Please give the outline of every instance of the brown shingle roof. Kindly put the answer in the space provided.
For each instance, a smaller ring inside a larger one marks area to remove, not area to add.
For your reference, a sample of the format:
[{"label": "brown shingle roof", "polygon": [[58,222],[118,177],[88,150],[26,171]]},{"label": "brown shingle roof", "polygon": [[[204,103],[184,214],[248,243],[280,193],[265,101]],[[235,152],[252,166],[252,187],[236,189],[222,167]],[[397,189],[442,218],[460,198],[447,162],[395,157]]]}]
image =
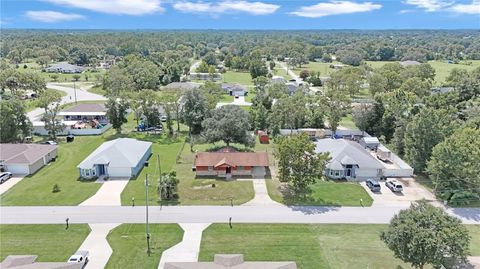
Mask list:
[{"label": "brown shingle roof", "polygon": [[55,145],[31,144],[0,144],[0,160],[3,160],[5,164],[32,164],[49,153],[55,150],[58,147]]},{"label": "brown shingle roof", "polygon": [[266,152],[201,152],[197,154],[195,160],[195,166],[219,166],[223,164],[227,164],[233,166],[269,166],[268,155]]}]

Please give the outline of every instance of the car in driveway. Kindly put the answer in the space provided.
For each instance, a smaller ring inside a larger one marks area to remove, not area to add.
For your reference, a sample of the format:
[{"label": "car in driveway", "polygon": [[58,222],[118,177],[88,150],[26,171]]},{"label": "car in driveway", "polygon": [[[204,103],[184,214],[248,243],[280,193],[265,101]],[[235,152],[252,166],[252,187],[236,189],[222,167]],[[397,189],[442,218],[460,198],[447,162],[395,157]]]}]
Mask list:
[{"label": "car in driveway", "polygon": [[401,192],[403,191],[403,187],[401,183],[400,183],[396,180],[392,179],[388,179],[385,184],[392,192]]},{"label": "car in driveway", "polygon": [[50,140],[48,141],[46,141],[41,144],[53,145],[57,145],[58,143],[56,141]]},{"label": "car in driveway", "polygon": [[6,181],[12,177],[12,173],[10,172],[2,172],[0,175],[0,184],[4,183]]},{"label": "car in driveway", "polygon": [[378,181],[377,181],[373,179],[367,179],[366,182],[366,186],[373,192],[380,192],[381,188],[381,187]]},{"label": "car in driveway", "polygon": [[81,267],[79,268],[85,268],[85,267],[89,260],[88,255],[89,257],[89,252],[84,250],[80,250],[78,251],[68,259],[67,263],[72,263],[81,264]]}]

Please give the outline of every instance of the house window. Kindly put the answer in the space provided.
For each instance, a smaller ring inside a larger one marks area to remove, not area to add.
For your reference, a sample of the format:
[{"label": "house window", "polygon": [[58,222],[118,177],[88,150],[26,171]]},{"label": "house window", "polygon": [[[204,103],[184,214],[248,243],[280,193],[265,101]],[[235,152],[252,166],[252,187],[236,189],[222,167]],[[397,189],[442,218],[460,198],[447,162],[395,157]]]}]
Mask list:
[{"label": "house window", "polygon": [[328,171],[330,172],[330,176],[334,176],[334,171],[332,170]]},{"label": "house window", "polygon": [[237,170],[244,170],[244,166],[239,166],[238,165]]},{"label": "house window", "polygon": [[85,169],[85,174],[86,176],[90,176],[90,170],[89,169]]},{"label": "house window", "polygon": [[336,178],[337,177],[340,176],[340,171],[336,170],[335,173]]}]

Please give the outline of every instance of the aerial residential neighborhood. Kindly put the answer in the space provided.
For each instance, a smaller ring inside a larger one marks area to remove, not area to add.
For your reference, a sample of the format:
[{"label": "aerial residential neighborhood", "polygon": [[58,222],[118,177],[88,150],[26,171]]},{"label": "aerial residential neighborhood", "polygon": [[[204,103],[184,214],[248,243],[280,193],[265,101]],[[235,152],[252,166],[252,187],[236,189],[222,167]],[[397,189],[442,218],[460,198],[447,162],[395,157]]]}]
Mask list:
[{"label": "aerial residential neighborhood", "polygon": [[0,25],[0,268],[25,269],[113,269],[117,268],[188,269],[360,269],[372,268],[461,269],[480,268],[480,34],[480,3],[475,0],[335,1],[331,0],[293,1],[208,0],[204,1],[26,0],[1,2]]}]

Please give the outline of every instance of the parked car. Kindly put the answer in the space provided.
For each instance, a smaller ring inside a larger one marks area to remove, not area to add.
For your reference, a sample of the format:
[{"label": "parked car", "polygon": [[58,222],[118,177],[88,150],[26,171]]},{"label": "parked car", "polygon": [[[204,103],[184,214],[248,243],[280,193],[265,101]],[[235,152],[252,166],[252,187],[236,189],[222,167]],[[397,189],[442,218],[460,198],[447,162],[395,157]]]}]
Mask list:
[{"label": "parked car", "polygon": [[236,98],[234,99],[236,99],[240,98],[239,97],[238,93],[237,95],[236,93],[234,97]]},{"label": "parked car", "polygon": [[48,141],[46,141],[41,144],[45,144],[52,145],[57,145],[58,143],[56,141],[50,140]]},{"label": "parked car", "polygon": [[403,190],[403,186],[397,181],[392,179],[388,179],[386,182],[386,186],[393,192],[402,192]]},{"label": "parked car", "polygon": [[12,173],[10,172],[2,172],[0,175],[0,184],[4,183],[6,181],[12,177]]},{"label": "parked car", "polygon": [[167,121],[167,117],[165,116],[161,116],[161,120],[162,122],[166,122]]},{"label": "parked car", "polygon": [[89,261],[88,256],[89,256],[89,252],[84,250],[80,250],[75,253],[75,254],[71,256],[67,262],[68,263],[73,263],[82,264],[81,268],[84,268],[88,262]]},{"label": "parked car", "polygon": [[381,188],[380,184],[376,180],[372,179],[367,179],[366,182],[367,187],[373,192],[380,192]]}]

